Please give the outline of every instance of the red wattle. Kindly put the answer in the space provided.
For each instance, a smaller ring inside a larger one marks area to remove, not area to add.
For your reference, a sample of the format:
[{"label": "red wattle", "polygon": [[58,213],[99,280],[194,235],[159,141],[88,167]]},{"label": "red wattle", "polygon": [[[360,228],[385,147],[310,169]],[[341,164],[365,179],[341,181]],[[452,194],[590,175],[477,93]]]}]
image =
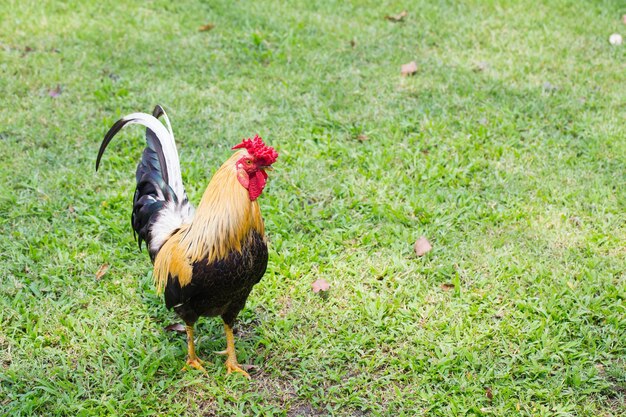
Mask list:
[{"label": "red wattle", "polygon": [[255,201],[261,194],[266,184],[267,175],[264,171],[260,170],[250,175],[249,179],[249,183],[248,187],[249,197],[251,201]]}]

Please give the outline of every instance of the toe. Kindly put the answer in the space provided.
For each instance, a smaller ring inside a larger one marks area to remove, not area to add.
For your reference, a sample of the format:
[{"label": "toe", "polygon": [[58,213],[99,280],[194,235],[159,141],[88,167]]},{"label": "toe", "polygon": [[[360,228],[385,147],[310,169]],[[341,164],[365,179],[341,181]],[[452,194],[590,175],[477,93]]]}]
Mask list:
[{"label": "toe", "polygon": [[206,372],[205,368],[201,365],[203,365],[203,361],[198,358],[194,358],[196,359],[188,359],[184,368],[183,366],[183,370],[185,370],[189,367],[202,371],[206,373]]},{"label": "toe", "polygon": [[244,370],[241,368],[239,364],[227,362],[227,374],[230,374],[234,372],[239,373],[246,377],[247,379],[251,379],[250,375]]}]

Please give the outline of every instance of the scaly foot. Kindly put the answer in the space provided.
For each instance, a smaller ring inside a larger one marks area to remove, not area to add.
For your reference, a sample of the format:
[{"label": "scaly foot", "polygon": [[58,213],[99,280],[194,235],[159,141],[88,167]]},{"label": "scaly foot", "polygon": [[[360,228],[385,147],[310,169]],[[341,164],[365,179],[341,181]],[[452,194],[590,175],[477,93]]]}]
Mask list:
[{"label": "scaly foot", "polygon": [[203,366],[202,366],[204,362],[198,358],[197,357],[192,359],[188,357],[186,364],[183,368],[182,370],[186,370],[190,367],[201,371],[205,373],[207,373],[207,372]]},{"label": "scaly foot", "polygon": [[220,352],[215,352],[218,354],[225,354],[228,356],[226,362],[227,374],[235,373],[239,373],[246,377],[246,378],[251,379],[248,373],[239,365],[237,361],[234,343],[234,339],[232,327],[228,324],[224,323],[227,345],[227,350]]},{"label": "scaly foot", "polygon": [[240,373],[248,379],[251,379],[250,375],[244,370],[241,367],[237,362],[228,360],[226,361],[227,373],[228,374],[230,374],[234,372],[236,373]]}]

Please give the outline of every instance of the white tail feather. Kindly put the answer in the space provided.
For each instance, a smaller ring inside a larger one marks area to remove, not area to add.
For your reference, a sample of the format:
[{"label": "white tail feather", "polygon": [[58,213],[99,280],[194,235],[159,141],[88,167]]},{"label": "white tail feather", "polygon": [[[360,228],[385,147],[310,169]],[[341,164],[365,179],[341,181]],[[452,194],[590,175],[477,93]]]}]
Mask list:
[{"label": "white tail feather", "polygon": [[169,120],[164,113],[167,128],[157,119],[150,114],[142,113],[133,113],[122,118],[129,124],[139,124],[148,128],[154,132],[161,144],[167,165],[168,183],[174,191],[179,199],[183,199],[185,195],[180,168],[180,164],[177,149]]}]

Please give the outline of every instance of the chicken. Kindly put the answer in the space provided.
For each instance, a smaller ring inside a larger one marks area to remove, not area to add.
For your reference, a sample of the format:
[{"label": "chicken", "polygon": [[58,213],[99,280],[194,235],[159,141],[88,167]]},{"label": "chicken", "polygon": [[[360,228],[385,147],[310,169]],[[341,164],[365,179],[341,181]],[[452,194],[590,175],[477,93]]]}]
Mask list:
[{"label": "chicken", "polygon": [[[140,248],[145,240],[154,269],[153,274],[157,293],[163,293],[167,309],[173,309],[186,325],[188,348],[187,366],[205,371],[196,353],[194,342],[194,325],[201,316],[221,316],[224,323],[227,346],[225,351],[219,353],[227,355],[226,363],[227,373],[236,372],[250,378],[237,361],[234,342],[233,327],[236,317],[243,308],[253,287],[264,275],[268,260],[268,252],[258,198],[262,193],[267,181],[267,172],[279,156],[274,149],[265,145],[260,136],[244,140],[232,149],[237,151],[219,168],[209,183],[196,210],[189,202],[183,186],[177,149],[169,120],[162,107],[157,105],[151,115],[144,113],[129,114],[115,123],[105,136],[98,153],[96,164],[97,171],[106,148],[114,136],[126,125],[139,124],[146,127],[146,146],[136,171],[137,184],[133,200],[132,224]],[[158,120],[162,115],[166,125]]]}]

